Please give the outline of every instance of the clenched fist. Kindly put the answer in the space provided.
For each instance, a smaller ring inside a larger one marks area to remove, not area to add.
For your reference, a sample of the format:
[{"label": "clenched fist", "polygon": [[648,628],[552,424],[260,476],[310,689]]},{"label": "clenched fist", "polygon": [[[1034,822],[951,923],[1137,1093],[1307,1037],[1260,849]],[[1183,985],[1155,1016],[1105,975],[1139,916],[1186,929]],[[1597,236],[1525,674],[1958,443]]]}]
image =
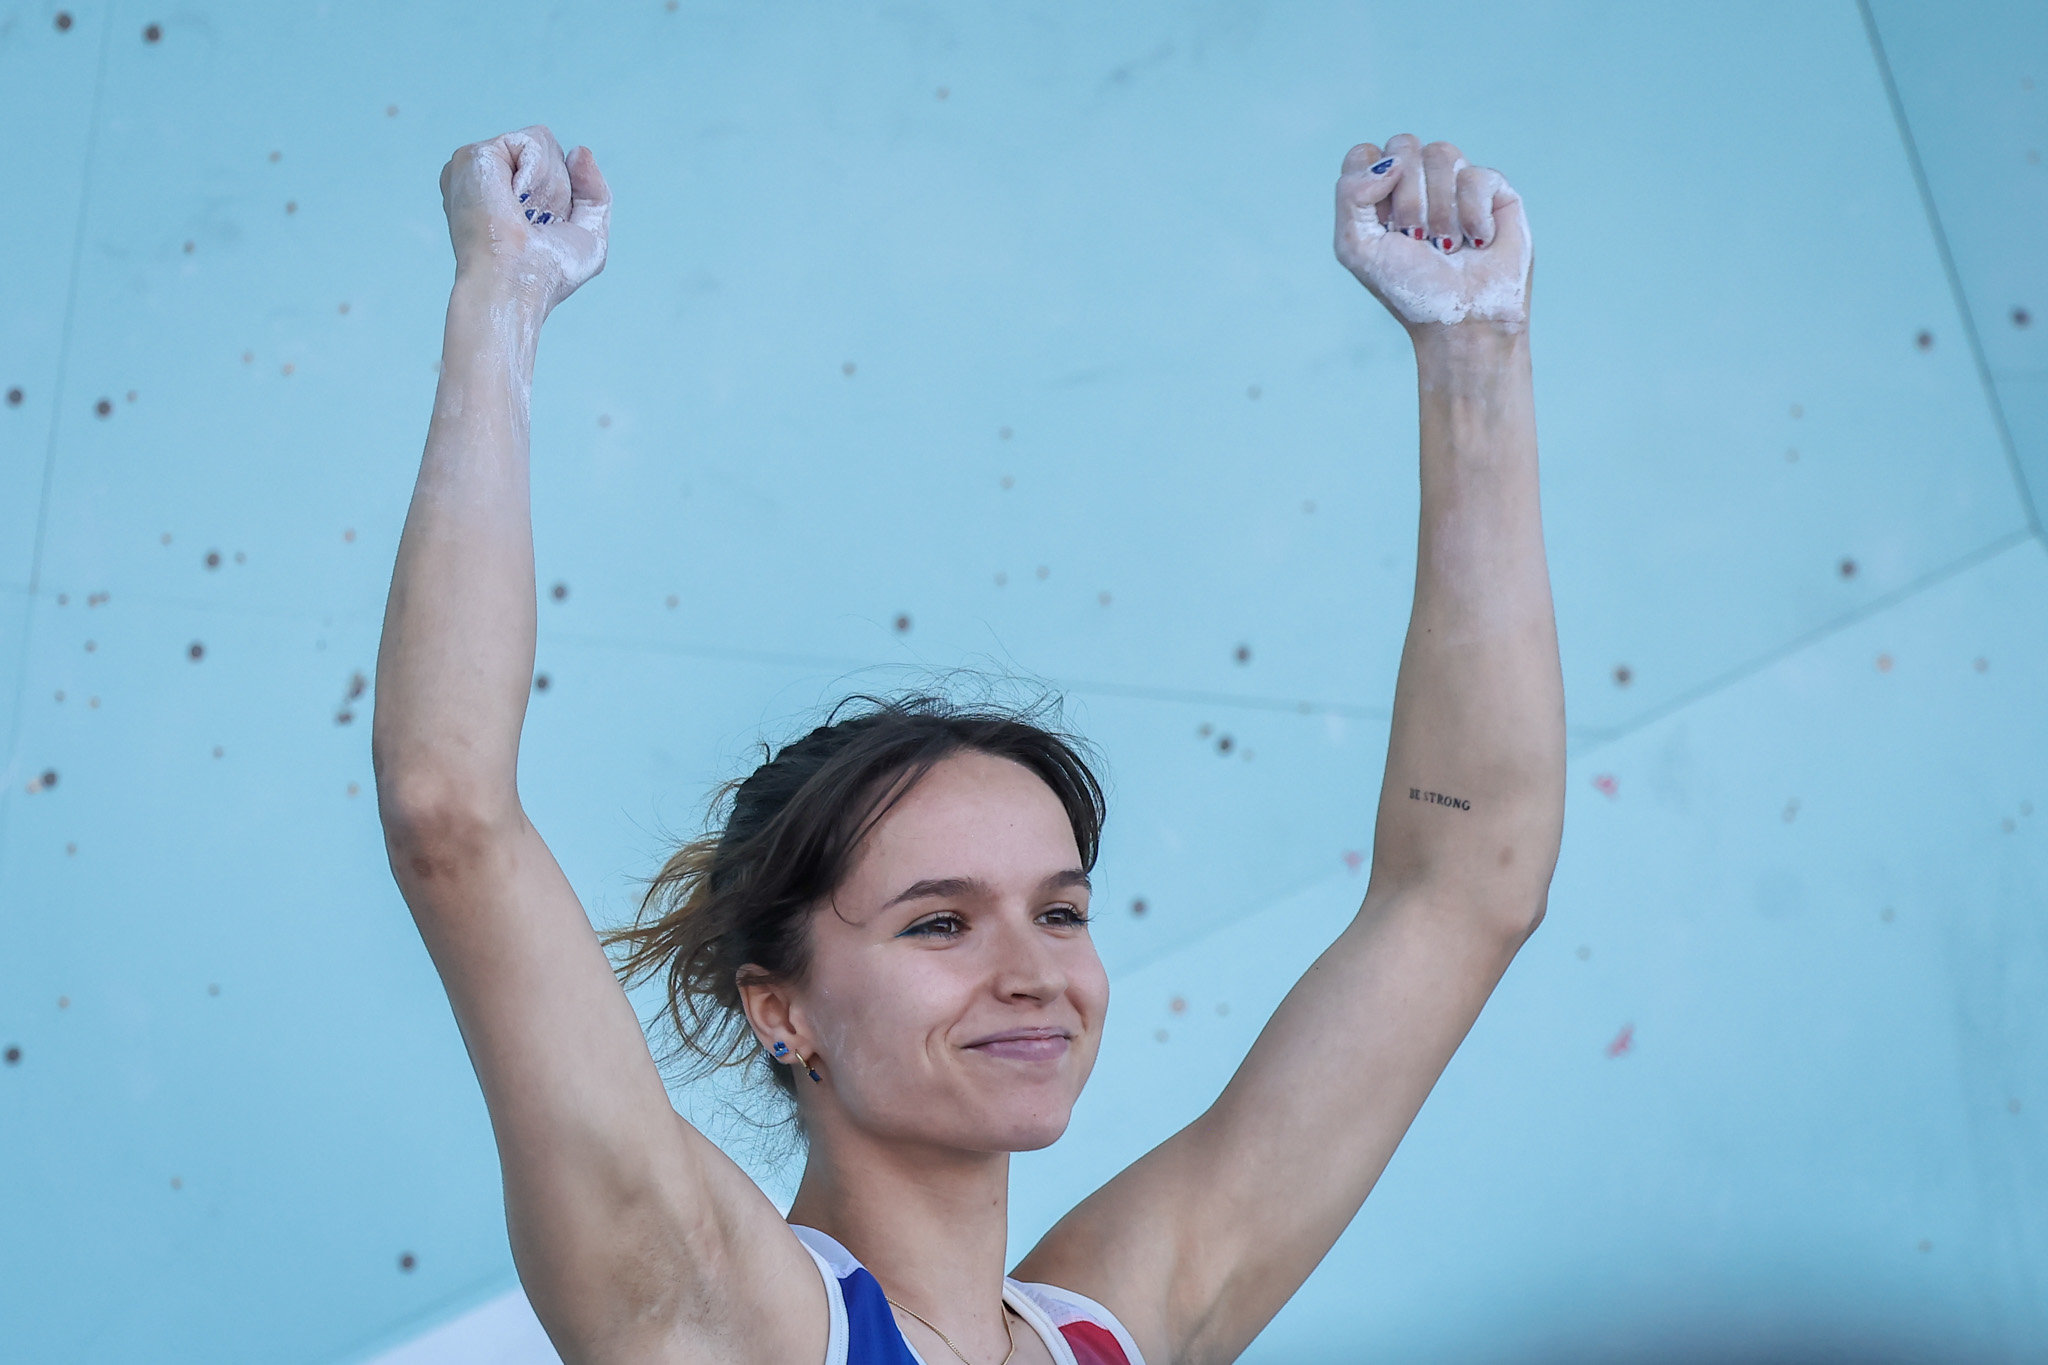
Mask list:
[{"label": "clenched fist", "polygon": [[606,259],[611,195],[588,147],[579,146],[566,158],[549,128],[536,125],[458,149],[443,169],[440,182],[459,274],[485,277],[504,292],[548,311],[602,269]]},{"label": "clenched fist", "polygon": [[1336,189],[1336,256],[1411,332],[1428,324],[1484,323],[1517,330],[1528,326],[1534,248],[1522,201],[1497,170],[1469,165],[1455,145],[1443,141],[1423,145],[1411,134],[1392,137],[1384,152],[1370,142],[1353,147],[1345,158]]}]

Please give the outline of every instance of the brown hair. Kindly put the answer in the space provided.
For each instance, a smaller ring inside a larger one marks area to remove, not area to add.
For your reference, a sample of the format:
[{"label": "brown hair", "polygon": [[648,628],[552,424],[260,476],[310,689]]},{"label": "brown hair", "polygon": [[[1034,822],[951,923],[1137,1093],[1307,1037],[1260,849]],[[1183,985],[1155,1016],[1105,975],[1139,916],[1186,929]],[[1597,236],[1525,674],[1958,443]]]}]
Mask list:
[{"label": "brown hair", "polygon": [[[676,1037],[661,1061],[692,1054],[697,1074],[747,1062],[754,1040],[739,1003],[738,976],[750,966],[773,979],[799,981],[808,966],[808,911],[841,884],[866,833],[941,759],[966,749],[1011,759],[1035,771],[1060,799],[1070,820],[1084,871],[1094,868],[1106,809],[1101,786],[1080,753],[1086,741],[1036,722],[1056,697],[1022,709],[961,706],[942,696],[918,693],[887,698],[855,693],[835,706],[824,724],[774,753],[763,743],[764,761],[749,776],[722,784],[711,797],[712,821],[723,829],[681,845],[649,884],[634,924],[602,935],[605,947],[627,947],[615,970],[625,986],[666,973],[666,1002],[659,1015]],[[754,1053],[776,1085],[793,1094],[794,1070]],[[854,700],[872,703],[871,708],[837,721],[839,710]]]}]

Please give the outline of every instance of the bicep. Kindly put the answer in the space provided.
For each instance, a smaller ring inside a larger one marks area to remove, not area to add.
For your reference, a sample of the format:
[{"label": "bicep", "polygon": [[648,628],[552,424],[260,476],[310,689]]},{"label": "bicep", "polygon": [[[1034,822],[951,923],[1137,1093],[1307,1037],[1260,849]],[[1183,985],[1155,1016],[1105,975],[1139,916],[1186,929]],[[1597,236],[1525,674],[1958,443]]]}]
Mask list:
[{"label": "bicep", "polygon": [[797,1337],[778,1345],[794,1359],[823,1355],[823,1287],[819,1283],[815,1352],[805,1345],[810,1314],[770,1314],[769,1286],[805,1301],[818,1275],[806,1252],[752,1180],[674,1111],[632,1008],[572,888],[539,834],[516,805],[498,814],[444,811],[386,827],[392,868],[444,984],[487,1103],[500,1158],[514,1259],[537,1314],[557,1341],[629,1345],[620,1335],[685,1342],[708,1330],[728,1343],[765,1330]]},{"label": "bicep", "polygon": [[1526,935],[1502,929],[1504,917],[1419,888],[1367,897],[1357,917],[1285,997],[1220,1097],[1208,1111],[1080,1204],[1029,1257],[1033,1274],[1074,1288],[1143,1323],[1169,1360],[1232,1359],[1287,1301],[1350,1223]]}]

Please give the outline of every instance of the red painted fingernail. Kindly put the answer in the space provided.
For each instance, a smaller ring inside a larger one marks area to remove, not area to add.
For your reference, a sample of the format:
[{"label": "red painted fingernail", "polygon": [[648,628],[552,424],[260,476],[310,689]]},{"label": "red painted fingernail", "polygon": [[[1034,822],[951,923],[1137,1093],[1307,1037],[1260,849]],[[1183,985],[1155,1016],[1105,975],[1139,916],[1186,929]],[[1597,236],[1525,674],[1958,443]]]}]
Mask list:
[{"label": "red painted fingernail", "polygon": [[1475,248],[1484,246],[1484,239],[1473,239],[1473,244]]}]

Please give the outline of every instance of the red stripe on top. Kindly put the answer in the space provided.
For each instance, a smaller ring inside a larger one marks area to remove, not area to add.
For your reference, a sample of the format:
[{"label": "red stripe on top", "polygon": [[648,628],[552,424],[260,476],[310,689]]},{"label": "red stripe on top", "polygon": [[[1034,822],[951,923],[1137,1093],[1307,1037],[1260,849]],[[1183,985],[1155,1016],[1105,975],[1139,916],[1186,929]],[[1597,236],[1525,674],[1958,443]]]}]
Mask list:
[{"label": "red stripe on top", "polygon": [[1076,1321],[1062,1325],[1059,1329],[1074,1354],[1078,1365],[1131,1365],[1113,1333],[1094,1322]]}]

